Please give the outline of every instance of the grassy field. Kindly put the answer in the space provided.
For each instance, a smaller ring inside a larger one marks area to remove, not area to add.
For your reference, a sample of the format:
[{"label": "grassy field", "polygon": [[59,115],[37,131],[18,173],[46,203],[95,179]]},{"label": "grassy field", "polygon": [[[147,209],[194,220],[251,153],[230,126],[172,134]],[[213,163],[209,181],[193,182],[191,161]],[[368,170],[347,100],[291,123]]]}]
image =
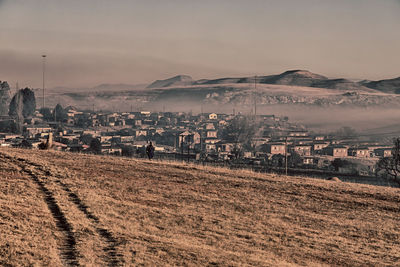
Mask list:
[{"label": "grassy field", "polygon": [[156,162],[122,158],[45,151],[23,150],[0,148],[0,266],[7,266],[69,266],[175,266],[395,266],[400,264],[400,189],[312,179],[259,174],[246,171],[235,171],[218,168],[208,168],[180,163]]}]

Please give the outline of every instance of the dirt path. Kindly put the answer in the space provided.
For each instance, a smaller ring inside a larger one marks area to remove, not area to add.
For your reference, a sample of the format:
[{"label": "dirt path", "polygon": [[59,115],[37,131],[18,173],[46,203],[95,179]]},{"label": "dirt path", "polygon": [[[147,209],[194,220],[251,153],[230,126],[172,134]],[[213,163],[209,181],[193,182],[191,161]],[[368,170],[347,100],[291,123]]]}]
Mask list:
[{"label": "dirt path", "polygon": [[[101,226],[99,218],[92,213],[89,208],[66,184],[62,182],[63,176],[61,173],[54,173],[41,165],[22,158],[16,158],[5,153],[0,153],[0,157],[2,160],[19,167],[21,171],[27,174],[37,186],[52,215],[57,227],[58,231],[63,234],[63,239],[59,241],[59,252],[62,262],[67,266],[78,266],[82,265],[80,260],[83,256],[78,247],[78,243],[85,243],[86,240],[78,240],[74,232],[74,229],[67,215],[68,211],[64,209],[69,205],[59,206],[59,201],[56,196],[61,194],[59,191],[64,191],[67,195],[70,206],[75,206],[93,229],[95,233],[99,236],[102,242],[98,245],[102,247],[103,255],[99,255],[100,259],[104,266],[121,266],[123,262],[122,255],[118,253],[118,248],[119,242],[115,239],[110,231]],[[49,190],[49,183],[58,186]]]}]

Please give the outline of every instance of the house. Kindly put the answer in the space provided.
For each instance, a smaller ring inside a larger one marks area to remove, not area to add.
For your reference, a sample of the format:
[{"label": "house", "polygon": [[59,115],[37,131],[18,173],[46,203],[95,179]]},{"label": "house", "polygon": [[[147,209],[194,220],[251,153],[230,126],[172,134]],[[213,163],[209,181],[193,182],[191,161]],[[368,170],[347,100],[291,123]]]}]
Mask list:
[{"label": "house", "polygon": [[311,145],[307,145],[299,144],[298,145],[294,145],[292,148],[292,150],[301,156],[310,156],[311,154],[311,150],[312,146]]},{"label": "house", "polygon": [[216,120],[218,117],[219,116],[215,113],[212,113],[208,115],[209,120]]},{"label": "house", "polygon": [[255,137],[251,139],[251,143],[257,148],[259,148],[264,145],[268,143],[271,139],[272,138],[262,137]]},{"label": "house", "polygon": [[292,130],[294,131],[290,131],[288,134],[289,137],[307,137],[308,135],[308,131],[304,130]]},{"label": "house", "polygon": [[268,144],[267,145],[267,153],[274,155],[280,154],[283,155],[285,154],[286,146],[284,143],[270,143]]},{"label": "house", "polygon": [[323,154],[326,155],[327,155],[340,158],[347,157],[348,155],[348,148],[344,146],[336,145],[332,145],[325,147],[323,150]]},{"label": "house", "polygon": [[206,132],[206,138],[217,138],[217,131],[215,130],[210,130]]},{"label": "house", "polygon": [[143,129],[137,129],[135,130],[134,131],[135,137],[143,136],[147,136],[147,131]]},{"label": "house", "polygon": [[220,142],[219,142],[215,145],[217,145],[217,150],[220,152],[228,152],[228,153],[233,151],[235,148],[240,147],[241,147],[241,144],[230,143]]},{"label": "house", "polygon": [[348,155],[351,156],[365,158],[369,158],[370,156],[370,152],[368,148],[350,148],[348,151]]},{"label": "house", "polygon": [[205,128],[207,130],[215,130],[215,127],[213,123],[206,123]]},{"label": "house", "polygon": [[321,152],[322,150],[328,146],[329,146],[329,142],[314,142],[313,145],[313,151],[317,152]]},{"label": "house", "polygon": [[206,143],[205,146],[205,151],[208,152],[215,152],[217,151],[217,147],[216,144],[210,143]]},{"label": "house", "polygon": [[392,154],[392,148],[379,148],[374,150],[374,154],[379,157],[390,157]]},{"label": "house", "polygon": [[187,147],[188,145],[192,148],[194,148],[195,145],[200,143],[200,134],[196,132],[189,131],[185,131],[181,133],[180,133],[178,137],[178,147],[182,147],[183,146]]},{"label": "house", "polygon": [[315,161],[314,157],[308,156],[304,156],[306,157],[302,157],[303,165],[312,165],[316,162]]},{"label": "house", "polygon": [[37,134],[43,133],[47,133],[52,131],[52,128],[47,126],[33,126],[31,127],[26,127],[24,130],[25,135],[28,137],[32,137],[36,135]]}]

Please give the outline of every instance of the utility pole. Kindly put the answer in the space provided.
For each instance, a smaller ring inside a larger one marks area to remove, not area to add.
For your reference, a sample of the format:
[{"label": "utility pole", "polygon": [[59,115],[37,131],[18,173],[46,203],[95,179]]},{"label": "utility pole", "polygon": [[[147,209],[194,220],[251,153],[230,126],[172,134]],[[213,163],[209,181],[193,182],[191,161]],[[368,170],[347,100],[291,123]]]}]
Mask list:
[{"label": "utility pole", "polygon": [[257,76],[255,76],[254,81],[254,90],[255,88],[254,97],[254,115],[256,118],[257,112],[257,100],[256,96],[257,92]]},{"label": "utility pole", "polygon": [[285,174],[287,177],[288,173],[288,162],[287,147],[287,136],[285,139]]},{"label": "utility pole", "polygon": [[42,98],[43,96],[42,103],[42,108],[46,107],[45,106],[45,64],[47,55],[43,54],[42,57],[42,70],[43,78],[42,76],[43,80],[42,78],[43,84],[43,91]]},{"label": "utility pole", "polygon": [[190,134],[186,137],[188,137],[187,144],[187,161],[189,164],[190,158],[190,150],[191,140],[191,136]]}]

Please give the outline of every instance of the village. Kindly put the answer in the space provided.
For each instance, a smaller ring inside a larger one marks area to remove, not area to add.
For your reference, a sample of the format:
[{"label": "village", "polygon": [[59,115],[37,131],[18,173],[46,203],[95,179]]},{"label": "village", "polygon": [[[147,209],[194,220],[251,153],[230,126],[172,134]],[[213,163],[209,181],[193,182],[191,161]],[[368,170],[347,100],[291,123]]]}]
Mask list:
[{"label": "village", "polygon": [[270,115],[254,115],[206,113],[198,114],[179,112],[153,112],[147,111],[125,112],[106,112],[82,111],[72,107],[68,107],[58,112],[59,118],[53,118],[47,114],[37,110],[32,117],[25,120],[20,134],[12,133],[10,127],[15,119],[3,115],[0,124],[0,146],[35,148],[43,148],[43,144],[51,142],[52,149],[75,152],[105,154],[133,157],[146,157],[145,148],[151,141],[155,148],[155,158],[223,164],[237,164],[241,166],[264,166],[271,170],[293,169],[320,170],[348,174],[371,176],[375,175],[376,165],[379,158],[391,156],[392,145],[368,140],[361,141],[355,136],[337,136],[317,134],[309,131],[302,125],[289,122],[289,118]]}]

